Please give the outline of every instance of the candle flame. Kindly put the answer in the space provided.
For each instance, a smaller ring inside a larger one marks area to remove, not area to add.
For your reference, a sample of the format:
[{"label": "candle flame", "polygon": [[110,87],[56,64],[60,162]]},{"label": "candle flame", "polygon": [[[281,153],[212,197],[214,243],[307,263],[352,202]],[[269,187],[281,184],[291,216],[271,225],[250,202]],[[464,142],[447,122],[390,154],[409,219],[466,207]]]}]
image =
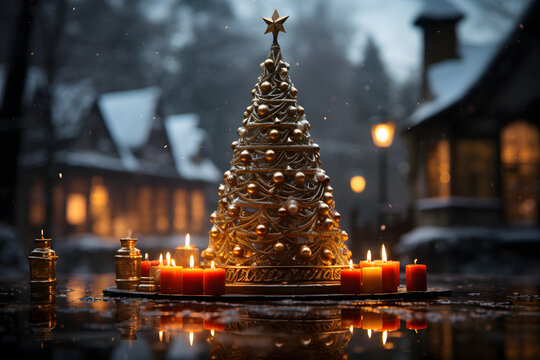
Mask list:
[{"label": "candle flame", "polygon": [[417,259],[415,257],[414,262],[415,266],[417,263]]},{"label": "candle flame", "polygon": [[194,259],[192,254],[190,257],[190,268],[193,268],[194,266]]},{"label": "candle flame", "polygon": [[187,235],[186,233],[185,240],[185,246],[188,247],[190,246],[190,237],[189,232]]},{"label": "candle flame", "polygon": [[383,346],[386,344],[387,340],[387,331],[383,331],[382,338],[382,342]]},{"label": "candle flame", "polygon": [[173,259],[171,259],[171,266],[175,267],[176,265],[175,260]]},{"label": "candle flame", "polygon": [[170,252],[167,252],[166,254],[167,266],[170,266],[171,261],[171,257]]},{"label": "candle flame", "polygon": [[213,328],[210,332],[212,337],[213,336],[215,335],[215,332]]},{"label": "candle flame", "polygon": [[368,250],[367,255],[367,261],[371,261],[372,256],[371,255],[371,250]]},{"label": "candle flame", "polygon": [[193,346],[194,334],[195,333],[191,332],[189,334],[189,338],[190,346]]},{"label": "candle flame", "polygon": [[42,227],[41,232],[41,239],[44,239],[44,230]]},{"label": "candle flame", "polygon": [[350,325],[350,326],[349,330],[351,334],[352,334],[354,330],[353,329],[353,325]]},{"label": "candle flame", "polygon": [[350,259],[349,264],[350,269],[353,269],[353,261],[351,260]]},{"label": "candle flame", "polygon": [[387,261],[387,256],[384,244],[382,246],[381,253],[382,255],[381,254],[382,261]]},{"label": "candle flame", "polygon": [[213,259],[211,262],[211,269],[215,269],[215,264]]},{"label": "candle flame", "polygon": [[148,259],[148,253],[145,253],[145,261],[149,260]]},{"label": "candle flame", "polygon": [[368,329],[367,332],[369,338],[371,338],[372,334],[372,333],[371,329]]},{"label": "candle flame", "polygon": [[132,233],[132,229],[128,229],[127,232],[127,238],[130,239],[131,239]]},{"label": "candle flame", "polygon": [[161,343],[163,339],[163,334],[164,332],[165,331],[161,330],[159,332],[159,339]]},{"label": "candle flame", "polygon": [[163,256],[164,255],[160,254],[159,259],[159,265],[162,266],[163,266]]}]

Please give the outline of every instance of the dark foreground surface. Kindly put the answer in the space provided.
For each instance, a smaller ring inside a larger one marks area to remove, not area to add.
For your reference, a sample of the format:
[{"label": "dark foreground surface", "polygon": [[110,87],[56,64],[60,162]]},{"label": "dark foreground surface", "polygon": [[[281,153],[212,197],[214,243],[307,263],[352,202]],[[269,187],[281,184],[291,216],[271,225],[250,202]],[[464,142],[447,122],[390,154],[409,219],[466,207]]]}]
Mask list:
[{"label": "dark foreground surface", "polygon": [[343,301],[302,302],[291,300],[245,303],[202,303],[126,298],[104,298],[102,290],[114,284],[114,276],[101,274],[60,277],[54,302],[31,300],[26,280],[0,280],[0,350],[2,358],[41,359],[272,359],[414,359],[418,358],[441,359],[540,359],[540,277],[434,276],[429,279],[429,286],[453,289],[452,296],[422,301],[379,301],[375,302]]}]

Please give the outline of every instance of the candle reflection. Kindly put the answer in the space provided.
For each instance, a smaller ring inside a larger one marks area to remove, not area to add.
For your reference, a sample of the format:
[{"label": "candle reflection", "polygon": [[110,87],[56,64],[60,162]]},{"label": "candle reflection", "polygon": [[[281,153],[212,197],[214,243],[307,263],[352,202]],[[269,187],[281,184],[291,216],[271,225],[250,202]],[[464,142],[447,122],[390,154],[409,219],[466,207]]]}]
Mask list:
[{"label": "candle reflection", "polygon": [[189,332],[189,340],[190,346],[193,346],[194,334],[193,332]]}]

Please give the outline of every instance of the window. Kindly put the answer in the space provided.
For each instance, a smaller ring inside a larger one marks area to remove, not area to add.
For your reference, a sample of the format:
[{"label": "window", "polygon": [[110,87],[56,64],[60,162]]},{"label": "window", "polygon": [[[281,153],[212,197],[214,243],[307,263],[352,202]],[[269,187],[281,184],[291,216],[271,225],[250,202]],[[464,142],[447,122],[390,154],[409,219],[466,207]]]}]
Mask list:
[{"label": "window", "polygon": [[183,232],[187,231],[187,197],[185,189],[177,189],[174,193],[174,230],[177,232]]},{"label": "window", "polygon": [[450,173],[450,145],[448,140],[444,139],[440,140],[428,149],[426,166],[427,176],[427,183],[428,197],[450,197],[450,182],[451,178]]},{"label": "window", "polygon": [[198,233],[202,231],[205,218],[205,193],[201,190],[194,190],[191,194],[192,219],[191,229],[194,233]]},{"label": "window", "polygon": [[538,127],[523,120],[517,120],[507,125],[501,132],[501,176],[505,218],[510,223],[526,225],[535,225],[538,220],[538,210],[540,173],[540,133]]},{"label": "window", "polygon": [[156,192],[155,202],[156,201],[155,207],[156,211],[156,228],[158,232],[163,233],[168,232],[169,228],[169,199],[168,192],[166,188],[159,188]]},{"label": "window", "polygon": [[152,232],[154,230],[153,209],[152,189],[148,186],[144,186],[139,189],[139,194],[138,198],[139,206],[138,205],[139,213],[139,219],[140,229],[142,232],[147,234]]},{"label": "window", "polygon": [[87,203],[86,198],[84,194],[76,193],[71,193],[67,195],[66,214],[66,220],[68,224],[77,226],[78,225],[82,225],[85,223],[87,214]]},{"label": "window", "polygon": [[490,198],[495,197],[496,157],[495,145],[493,141],[482,139],[460,139],[456,141],[455,174],[454,180],[455,188],[455,195],[459,196],[479,198]]},{"label": "window", "polygon": [[29,189],[28,216],[30,224],[35,225],[43,226],[45,219],[46,215],[45,198],[45,186],[43,180],[37,179],[32,182]]},{"label": "window", "polygon": [[92,222],[92,230],[94,234],[105,236],[110,235],[111,231],[111,214],[109,197],[109,193],[107,189],[103,184],[103,179],[98,176],[92,177],[92,183],[90,191],[90,211]]}]

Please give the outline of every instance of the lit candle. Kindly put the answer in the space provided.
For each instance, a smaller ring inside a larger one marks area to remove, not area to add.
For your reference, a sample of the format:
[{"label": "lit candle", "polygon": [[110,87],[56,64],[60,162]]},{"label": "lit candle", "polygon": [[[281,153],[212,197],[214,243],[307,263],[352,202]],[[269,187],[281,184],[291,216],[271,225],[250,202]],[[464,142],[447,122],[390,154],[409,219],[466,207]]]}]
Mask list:
[{"label": "lit candle", "polygon": [[412,330],[418,330],[427,328],[427,320],[424,318],[421,319],[417,318],[406,319],[406,328]]},{"label": "lit candle", "polygon": [[341,328],[350,328],[350,326],[357,327],[355,328],[360,328],[362,325],[362,311],[359,309],[355,308],[353,309],[341,309]]},{"label": "lit candle", "polygon": [[383,314],[382,319],[382,330],[387,331],[392,331],[399,330],[401,325],[399,316],[392,314]]},{"label": "lit candle", "polygon": [[362,293],[378,293],[382,292],[382,271],[381,267],[364,267],[362,270]]},{"label": "lit candle", "polygon": [[225,269],[221,268],[215,268],[215,264],[212,259],[210,269],[204,269],[204,293],[207,295],[221,295],[225,294]]},{"label": "lit candle", "polygon": [[170,260],[170,253],[167,253],[167,266],[161,267],[160,270],[160,283],[161,293],[166,294],[180,294],[182,291],[182,267],[176,266],[174,259]]},{"label": "lit candle", "polygon": [[203,270],[199,268],[194,268],[194,259],[192,255],[190,258],[189,268],[183,269],[183,290],[184,294],[189,295],[201,295],[204,293],[203,278],[204,280]]},{"label": "lit candle", "polygon": [[378,330],[382,329],[383,325],[383,318],[382,314],[367,311],[363,313],[362,318],[362,328],[368,330]]},{"label": "lit candle", "polygon": [[161,253],[157,262],[156,261],[152,261],[150,265],[150,277],[154,279],[156,286],[159,286],[160,282],[160,276],[159,278],[160,272],[160,267],[163,266],[163,256]]},{"label": "lit candle", "polygon": [[417,264],[417,259],[415,259],[414,264],[410,264],[406,266],[406,285],[407,291],[427,291],[427,281],[426,276],[427,270],[426,265]]},{"label": "lit candle", "polygon": [[185,245],[176,247],[175,250],[174,258],[178,266],[182,266],[184,268],[188,268],[190,263],[191,256],[193,256],[195,265],[199,265],[199,250],[197,246],[191,244],[190,235],[186,233],[185,241]]},{"label": "lit candle", "polygon": [[149,277],[150,275],[150,262],[148,259],[148,253],[145,253],[145,257],[144,261],[141,262],[141,277]]},{"label": "lit candle", "polygon": [[361,273],[360,269],[353,268],[353,262],[354,261],[350,260],[349,265],[349,269],[341,269],[341,294],[359,294],[361,287]]},{"label": "lit candle", "polygon": [[214,330],[221,331],[225,330],[226,326],[226,324],[213,320],[215,319],[210,318],[209,319],[205,319],[203,322],[203,327],[205,330],[209,330],[214,331]]},{"label": "lit candle", "polygon": [[375,261],[373,266],[382,268],[382,292],[397,292],[396,273],[397,268],[395,262],[387,260],[387,254],[383,243],[381,251],[381,256],[382,260]]}]

